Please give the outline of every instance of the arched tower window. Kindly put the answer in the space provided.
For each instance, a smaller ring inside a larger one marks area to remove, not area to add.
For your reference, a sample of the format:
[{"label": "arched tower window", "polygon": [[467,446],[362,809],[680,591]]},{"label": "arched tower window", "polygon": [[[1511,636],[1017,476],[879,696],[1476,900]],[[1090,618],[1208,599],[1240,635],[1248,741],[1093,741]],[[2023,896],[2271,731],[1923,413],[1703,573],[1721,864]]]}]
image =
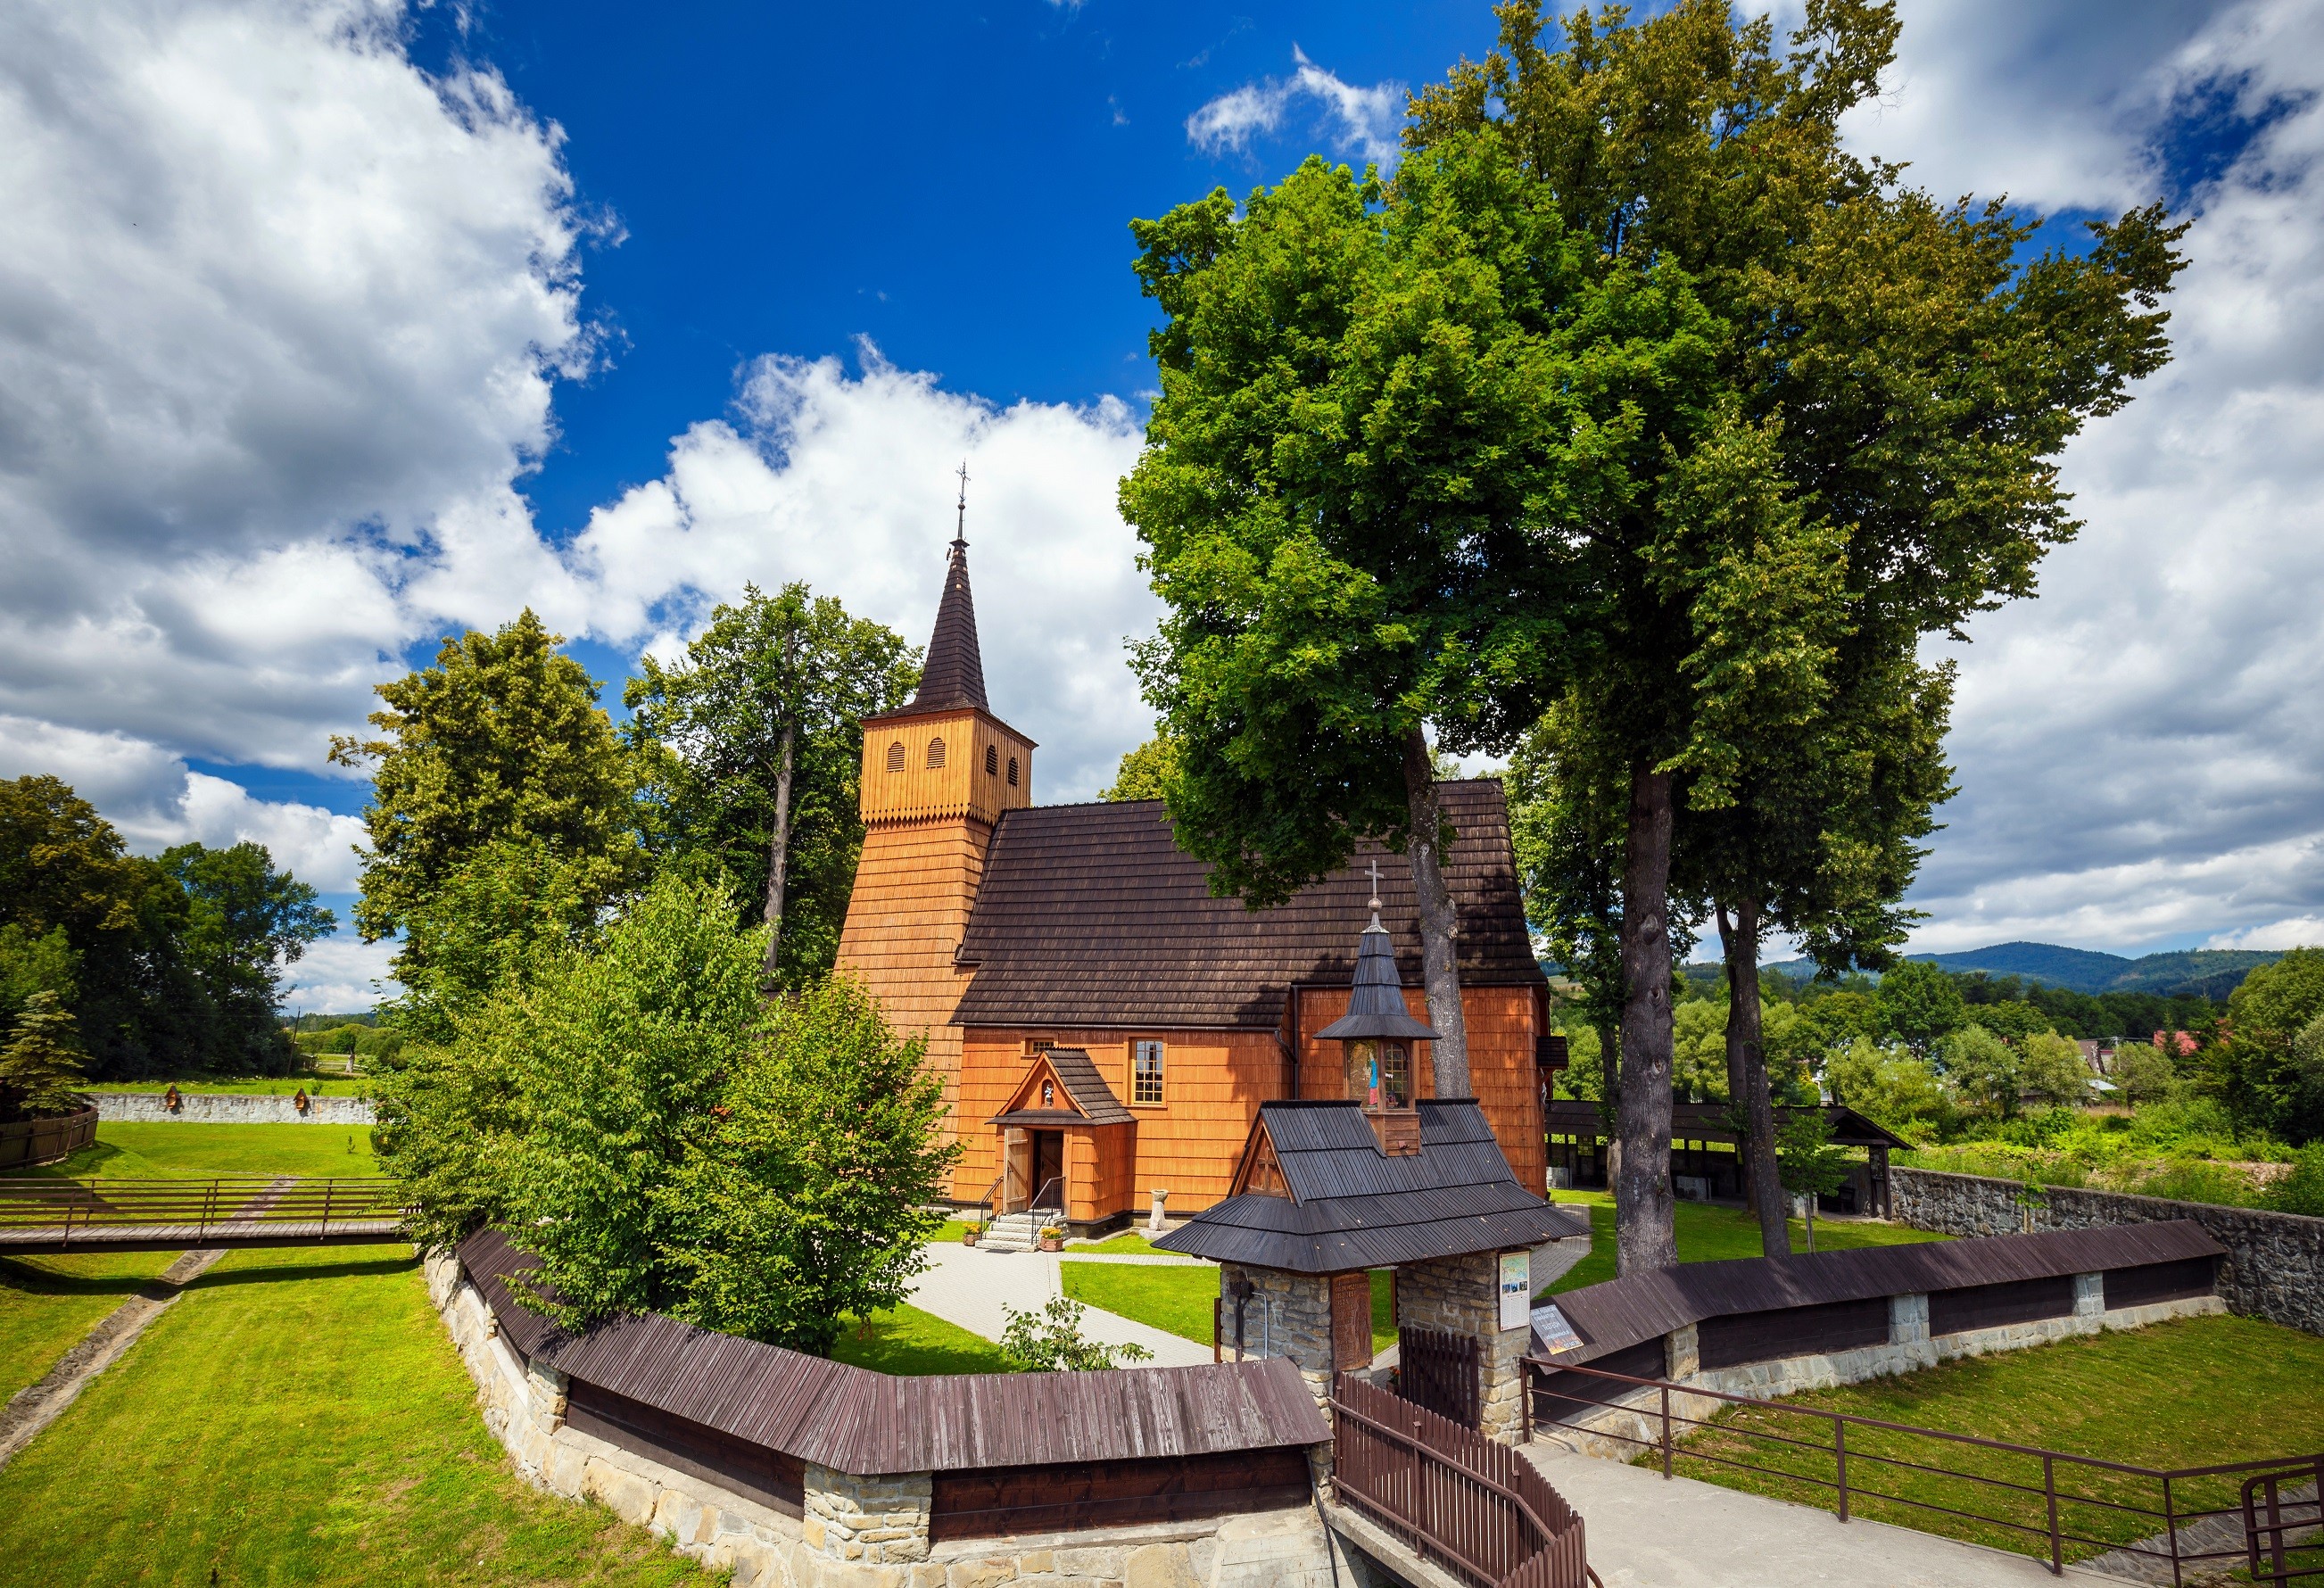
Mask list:
[{"label": "arched tower window", "polygon": [[886,755],[886,769],[890,773],[901,772],[906,767],[906,750],[902,742],[894,742],[889,746]]},{"label": "arched tower window", "polygon": [[998,775],[998,755],[996,747],[988,745],[985,752],[984,762],[985,774],[989,776]]},{"label": "arched tower window", "polygon": [[1019,766],[1018,757],[1010,757],[1007,767],[1007,782],[1011,788],[1019,784]]},{"label": "arched tower window", "polygon": [[927,768],[931,770],[944,768],[946,759],[946,747],[944,740],[940,736],[930,739],[927,746],[926,762]]}]

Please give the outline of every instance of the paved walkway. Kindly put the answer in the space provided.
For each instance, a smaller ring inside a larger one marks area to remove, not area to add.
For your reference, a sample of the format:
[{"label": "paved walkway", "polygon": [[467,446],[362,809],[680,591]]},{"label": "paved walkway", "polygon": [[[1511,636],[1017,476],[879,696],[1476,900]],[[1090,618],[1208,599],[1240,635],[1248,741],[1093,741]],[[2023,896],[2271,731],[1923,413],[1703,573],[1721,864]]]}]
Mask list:
[{"label": "paved walkway", "polygon": [[[1584,1519],[1589,1561],[1608,1588],[2025,1588],[2057,1583],[2043,1562],[1876,1522],[1856,1519],[1843,1525],[1831,1513],[1685,1479],[1663,1480],[1659,1472],[1583,1455],[1537,1439],[1523,1451]],[[2094,1584],[2120,1583],[2122,1579],[2069,1565],[2065,1580]]]},{"label": "paved walkway", "polygon": [[[999,1340],[1005,1327],[1004,1307],[1037,1311],[1062,1292],[1059,1254],[1031,1252],[1009,1253],[939,1242],[927,1248],[931,1265],[916,1279],[910,1304],[988,1339]],[[1154,1353],[1152,1366],[1176,1366],[1206,1363],[1213,1360],[1210,1347],[1094,1307],[1085,1307],[1082,1326],[1086,1336],[1111,1344],[1137,1343]],[[1127,1254],[1114,1260],[1151,1263],[1154,1260]]]}]

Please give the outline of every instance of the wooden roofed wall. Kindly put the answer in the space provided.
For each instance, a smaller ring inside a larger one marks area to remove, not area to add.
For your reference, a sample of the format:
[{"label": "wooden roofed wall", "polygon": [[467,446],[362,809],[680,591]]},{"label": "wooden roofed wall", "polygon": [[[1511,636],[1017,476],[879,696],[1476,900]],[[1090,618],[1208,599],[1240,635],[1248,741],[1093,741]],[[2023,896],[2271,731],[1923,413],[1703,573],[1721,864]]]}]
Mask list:
[{"label": "wooden roofed wall", "polygon": [[[1285,1076],[1279,1043],[1268,1030],[1115,1029],[1052,1026],[969,1029],[963,1035],[955,1119],[966,1150],[954,1172],[954,1196],[964,1201],[978,1197],[1001,1171],[998,1133],[983,1122],[1004,1111],[1028,1072],[1027,1042],[1038,1039],[1087,1051],[1102,1076],[1138,1119],[1135,1126],[1117,1126],[1118,1157],[1133,1160],[1112,1184],[1119,1201],[1093,1216],[1143,1212],[1157,1186],[1169,1190],[1172,1213],[1193,1212],[1222,1199],[1260,1103],[1280,1096]],[[1159,1106],[1135,1103],[1130,1066],[1132,1041],[1157,1039],[1165,1044],[1165,1102]]]}]

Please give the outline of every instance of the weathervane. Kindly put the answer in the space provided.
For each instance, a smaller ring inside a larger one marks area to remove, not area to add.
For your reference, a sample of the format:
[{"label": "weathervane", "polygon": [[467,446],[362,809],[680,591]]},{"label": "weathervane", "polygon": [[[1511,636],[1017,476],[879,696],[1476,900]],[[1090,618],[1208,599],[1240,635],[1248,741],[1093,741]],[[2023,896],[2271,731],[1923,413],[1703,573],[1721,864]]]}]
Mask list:
[{"label": "weathervane", "polygon": [[966,462],[964,457],[957,472],[960,482],[960,491],[957,507],[958,518],[954,545],[956,549],[964,549],[966,545],[964,539],[965,488],[969,476]]}]

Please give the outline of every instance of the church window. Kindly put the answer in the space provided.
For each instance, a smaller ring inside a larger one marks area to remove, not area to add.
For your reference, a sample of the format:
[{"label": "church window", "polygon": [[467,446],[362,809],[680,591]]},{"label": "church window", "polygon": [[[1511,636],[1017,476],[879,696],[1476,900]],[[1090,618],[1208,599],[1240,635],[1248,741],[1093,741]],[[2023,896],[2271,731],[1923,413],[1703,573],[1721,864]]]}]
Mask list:
[{"label": "church window", "polygon": [[1019,770],[1018,758],[1010,757],[1008,762],[1007,771],[1007,784],[1014,788],[1019,784]]},{"label": "church window", "polygon": [[998,755],[996,747],[988,745],[985,750],[984,767],[986,775],[992,776],[998,774]]},{"label": "church window", "polygon": [[888,748],[886,758],[887,771],[894,773],[905,771],[906,758],[906,749],[902,742],[893,742]]},{"label": "church window", "polygon": [[1157,1105],[1164,1102],[1164,1079],[1165,1045],[1160,1040],[1135,1042],[1132,1085],[1133,1103]]},{"label": "church window", "polygon": [[942,737],[934,737],[930,741],[927,747],[926,763],[929,770],[941,769],[946,764],[946,746]]}]

